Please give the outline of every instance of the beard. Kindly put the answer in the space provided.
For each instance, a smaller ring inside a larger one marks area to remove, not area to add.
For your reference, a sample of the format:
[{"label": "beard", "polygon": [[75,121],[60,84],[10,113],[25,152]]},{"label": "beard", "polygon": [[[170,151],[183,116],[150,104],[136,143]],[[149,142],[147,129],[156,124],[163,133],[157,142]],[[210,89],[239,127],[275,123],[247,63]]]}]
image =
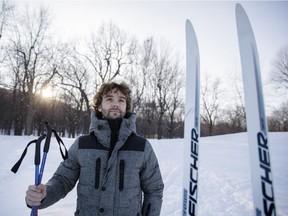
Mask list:
[{"label": "beard", "polygon": [[112,108],[110,109],[109,109],[106,116],[104,116],[105,118],[110,119],[123,118],[125,114],[125,112],[123,112],[119,109]]}]

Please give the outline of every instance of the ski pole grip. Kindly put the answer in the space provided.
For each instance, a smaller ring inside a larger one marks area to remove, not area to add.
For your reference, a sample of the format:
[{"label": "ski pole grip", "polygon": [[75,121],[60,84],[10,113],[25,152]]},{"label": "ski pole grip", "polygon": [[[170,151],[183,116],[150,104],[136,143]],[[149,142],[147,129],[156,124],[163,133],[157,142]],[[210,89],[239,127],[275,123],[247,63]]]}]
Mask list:
[{"label": "ski pole grip", "polygon": [[43,151],[47,153],[48,153],[50,146],[51,137],[52,133],[52,130],[49,124],[47,123],[49,122],[45,122],[45,125],[47,129],[47,136],[45,142],[44,149]]},{"label": "ski pole grip", "polygon": [[44,134],[38,138],[36,142],[35,150],[35,154],[34,163],[35,165],[39,165],[40,164],[41,152],[40,147],[41,149],[41,143],[44,138],[45,140],[46,135]]}]

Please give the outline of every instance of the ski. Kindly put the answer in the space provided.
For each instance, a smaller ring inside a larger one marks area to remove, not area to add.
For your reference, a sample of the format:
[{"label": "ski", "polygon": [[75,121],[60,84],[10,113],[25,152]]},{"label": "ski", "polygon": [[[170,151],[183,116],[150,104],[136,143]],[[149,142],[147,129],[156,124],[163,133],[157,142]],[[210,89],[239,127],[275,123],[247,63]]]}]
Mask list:
[{"label": "ski", "polygon": [[186,19],[186,91],[185,108],[184,143],[184,150],[183,181],[183,205],[182,209],[183,215],[193,215],[191,216],[197,215],[198,199],[198,183],[199,151],[200,123],[199,113],[200,81],[200,76],[199,53],[198,44],[195,32],[193,27],[190,21]]},{"label": "ski", "polygon": [[252,182],[252,188],[254,208],[254,212],[256,216],[266,215],[272,216],[276,216],[276,207],[273,187],[272,170],[269,151],[269,144],[267,124],[265,112],[260,70],[258,54],[255,40],[252,28],[247,15],[241,4],[236,4],[236,20],[240,52],[245,99],[246,118],[247,124],[250,158]]}]

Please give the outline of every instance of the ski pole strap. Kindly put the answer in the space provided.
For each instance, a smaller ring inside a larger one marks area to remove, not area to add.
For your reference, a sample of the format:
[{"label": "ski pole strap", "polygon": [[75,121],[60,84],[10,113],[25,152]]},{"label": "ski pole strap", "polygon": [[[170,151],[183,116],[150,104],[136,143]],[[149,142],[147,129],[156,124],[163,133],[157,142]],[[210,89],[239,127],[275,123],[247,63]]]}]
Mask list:
[{"label": "ski pole strap", "polygon": [[[65,145],[64,144],[62,140],[57,133],[55,129],[52,129],[48,122],[45,122],[45,125],[47,129],[47,138],[46,138],[43,152],[46,153],[48,153],[50,147],[50,143],[52,135],[52,132],[56,138],[56,139],[58,143],[60,152],[63,159],[64,160],[68,158],[68,152]],[[65,150],[65,154],[64,154],[62,149],[61,146],[62,145]]]},{"label": "ski pole strap", "polygon": [[[68,152],[64,143],[57,133],[56,130],[52,129],[52,131],[58,143],[60,152],[63,159],[64,160],[66,160],[68,157]],[[63,152],[63,149],[61,148],[61,144],[62,145],[65,151],[65,155]]]},{"label": "ski pole strap", "polygon": [[[30,141],[27,145],[22,154],[20,158],[12,168],[11,171],[15,173],[17,172],[23,160],[26,155],[28,148],[31,144],[35,143],[37,147],[37,143],[40,143],[38,144],[39,146],[39,155],[37,156],[35,155],[35,159],[34,161],[36,166],[36,161],[38,164],[38,158],[39,160],[39,165],[40,163],[40,147],[41,141],[47,136],[44,134],[37,139]],[[35,154],[36,152],[37,150],[38,152],[38,148],[36,151],[35,149]]]},{"label": "ski pole strap", "polygon": [[[34,143],[36,144],[35,152],[35,156],[34,161],[35,165],[39,165],[40,163],[40,154],[41,142],[46,138],[44,146],[43,152],[47,154],[49,150],[52,133],[54,134],[58,143],[60,152],[63,159],[64,160],[66,160],[68,157],[68,152],[64,143],[57,133],[56,130],[52,129],[48,123],[49,122],[45,122],[45,125],[47,129],[47,135],[44,134],[42,135],[37,139],[30,141],[27,145],[22,154],[20,158],[12,168],[11,171],[15,173],[17,172],[24,158],[25,157],[29,146]],[[64,149],[64,151],[61,147],[61,144]]]}]

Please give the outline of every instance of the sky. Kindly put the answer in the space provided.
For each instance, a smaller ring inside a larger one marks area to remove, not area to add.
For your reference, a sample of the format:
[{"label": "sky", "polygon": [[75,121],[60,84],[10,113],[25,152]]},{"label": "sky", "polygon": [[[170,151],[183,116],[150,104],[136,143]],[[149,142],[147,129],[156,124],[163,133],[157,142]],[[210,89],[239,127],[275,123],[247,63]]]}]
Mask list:
[{"label": "sky", "polygon": [[156,42],[164,41],[172,47],[172,51],[185,63],[185,20],[189,19],[192,23],[196,33],[198,41],[200,53],[200,71],[211,76],[219,78],[224,82],[229,90],[231,81],[237,77],[241,80],[241,67],[237,35],[235,13],[235,4],[240,3],[246,11],[250,20],[253,29],[257,44],[263,83],[265,98],[268,107],[273,108],[273,104],[283,102],[288,100],[287,92],[276,91],[272,89],[269,83],[271,76],[272,64],[278,50],[288,44],[288,1],[169,1],[100,1],[74,0],[70,1],[66,0],[36,0],[32,1],[16,0],[17,5],[22,5],[27,2],[31,5],[38,5],[42,4],[49,7],[53,18],[53,26],[59,34],[64,40],[71,38],[88,38],[91,33],[94,32],[105,22],[111,21],[126,32],[133,35],[141,41],[148,37],[153,36]]}]

